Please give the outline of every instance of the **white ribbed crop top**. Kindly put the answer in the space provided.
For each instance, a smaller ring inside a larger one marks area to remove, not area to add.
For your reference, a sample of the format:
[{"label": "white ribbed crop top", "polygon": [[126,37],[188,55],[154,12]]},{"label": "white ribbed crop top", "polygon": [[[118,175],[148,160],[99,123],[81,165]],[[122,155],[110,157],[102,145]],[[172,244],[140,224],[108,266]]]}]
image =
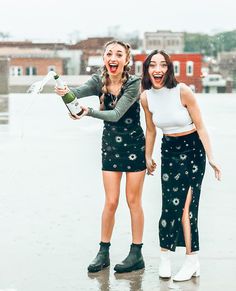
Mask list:
[{"label": "white ribbed crop top", "polygon": [[180,89],[181,85],[179,83],[176,87],[169,89],[165,87],[158,89],[151,88],[150,90],[146,90],[147,101],[149,110],[152,114],[152,118],[155,125],[162,130],[164,134],[169,134],[185,132],[194,129],[195,127],[187,109],[187,108],[182,105],[180,95]]}]

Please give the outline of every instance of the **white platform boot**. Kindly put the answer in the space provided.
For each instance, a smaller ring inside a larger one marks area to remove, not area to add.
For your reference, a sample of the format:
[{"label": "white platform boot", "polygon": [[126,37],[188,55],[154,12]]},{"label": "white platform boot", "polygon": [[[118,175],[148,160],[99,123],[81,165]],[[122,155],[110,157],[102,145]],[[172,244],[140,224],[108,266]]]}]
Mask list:
[{"label": "white platform boot", "polygon": [[171,276],[171,268],[170,255],[170,251],[161,251],[160,254],[160,258],[159,273],[159,277],[162,278],[170,278]]},{"label": "white platform boot", "polygon": [[176,281],[184,281],[189,280],[193,277],[192,276],[198,277],[196,276],[200,276],[200,265],[198,257],[198,254],[193,254],[191,255],[186,255],[184,263],[178,273],[174,276],[173,280]]}]

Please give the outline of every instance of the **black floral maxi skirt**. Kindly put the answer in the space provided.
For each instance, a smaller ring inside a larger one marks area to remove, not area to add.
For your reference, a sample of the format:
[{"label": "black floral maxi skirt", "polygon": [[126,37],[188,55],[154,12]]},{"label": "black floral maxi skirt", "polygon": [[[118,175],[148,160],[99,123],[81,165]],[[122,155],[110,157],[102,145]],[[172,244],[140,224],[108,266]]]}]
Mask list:
[{"label": "black floral maxi skirt", "polygon": [[145,154],[145,139],[143,131],[140,125],[130,126],[117,126],[116,124],[112,124],[106,123],[103,130],[102,145],[102,170],[107,171],[132,172],[142,171],[146,169]]},{"label": "black floral maxi skirt", "polygon": [[202,182],[205,171],[205,164],[206,162],[205,151],[197,132],[196,132],[183,136],[175,137],[163,136],[161,149],[162,155],[161,177],[162,185],[162,213],[159,222],[159,238],[161,247],[173,251],[175,251],[176,246],[185,246],[185,244],[181,220],[185,203],[189,188],[191,189],[192,197],[189,212],[191,231],[191,251],[199,251],[198,220],[198,209]]}]

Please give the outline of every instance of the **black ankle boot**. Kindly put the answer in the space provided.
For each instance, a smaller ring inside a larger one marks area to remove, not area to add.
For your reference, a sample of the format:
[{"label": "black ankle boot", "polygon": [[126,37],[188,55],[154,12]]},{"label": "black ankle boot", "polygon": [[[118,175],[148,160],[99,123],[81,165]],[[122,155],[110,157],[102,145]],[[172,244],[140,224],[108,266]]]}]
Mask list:
[{"label": "black ankle boot", "polygon": [[88,271],[91,272],[96,272],[100,271],[104,268],[108,267],[110,264],[109,251],[110,243],[108,243],[100,242],[100,247],[99,252],[98,252],[96,257],[91,263],[88,267]]},{"label": "black ankle boot", "polygon": [[119,264],[115,265],[114,270],[119,273],[130,272],[136,270],[143,269],[145,266],[142,254],[141,252],[142,244],[132,244],[130,248],[130,251],[127,257],[123,260],[121,264]]}]

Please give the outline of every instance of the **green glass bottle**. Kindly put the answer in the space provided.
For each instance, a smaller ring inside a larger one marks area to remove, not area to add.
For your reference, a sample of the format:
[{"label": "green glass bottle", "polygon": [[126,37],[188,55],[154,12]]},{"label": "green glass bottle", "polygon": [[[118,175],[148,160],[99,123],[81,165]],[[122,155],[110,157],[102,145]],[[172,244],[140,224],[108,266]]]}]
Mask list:
[{"label": "green glass bottle", "polygon": [[[81,108],[78,101],[76,96],[75,95],[71,90],[70,92],[66,93],[62,98],[69,111],[72,115],[80,115],[83,113],[83,109],[81,109]],[[59,75],[55,74],[54,78],[56,82],[57,87],[60,88],[64,88],[65,85],[61,79]]]}]

